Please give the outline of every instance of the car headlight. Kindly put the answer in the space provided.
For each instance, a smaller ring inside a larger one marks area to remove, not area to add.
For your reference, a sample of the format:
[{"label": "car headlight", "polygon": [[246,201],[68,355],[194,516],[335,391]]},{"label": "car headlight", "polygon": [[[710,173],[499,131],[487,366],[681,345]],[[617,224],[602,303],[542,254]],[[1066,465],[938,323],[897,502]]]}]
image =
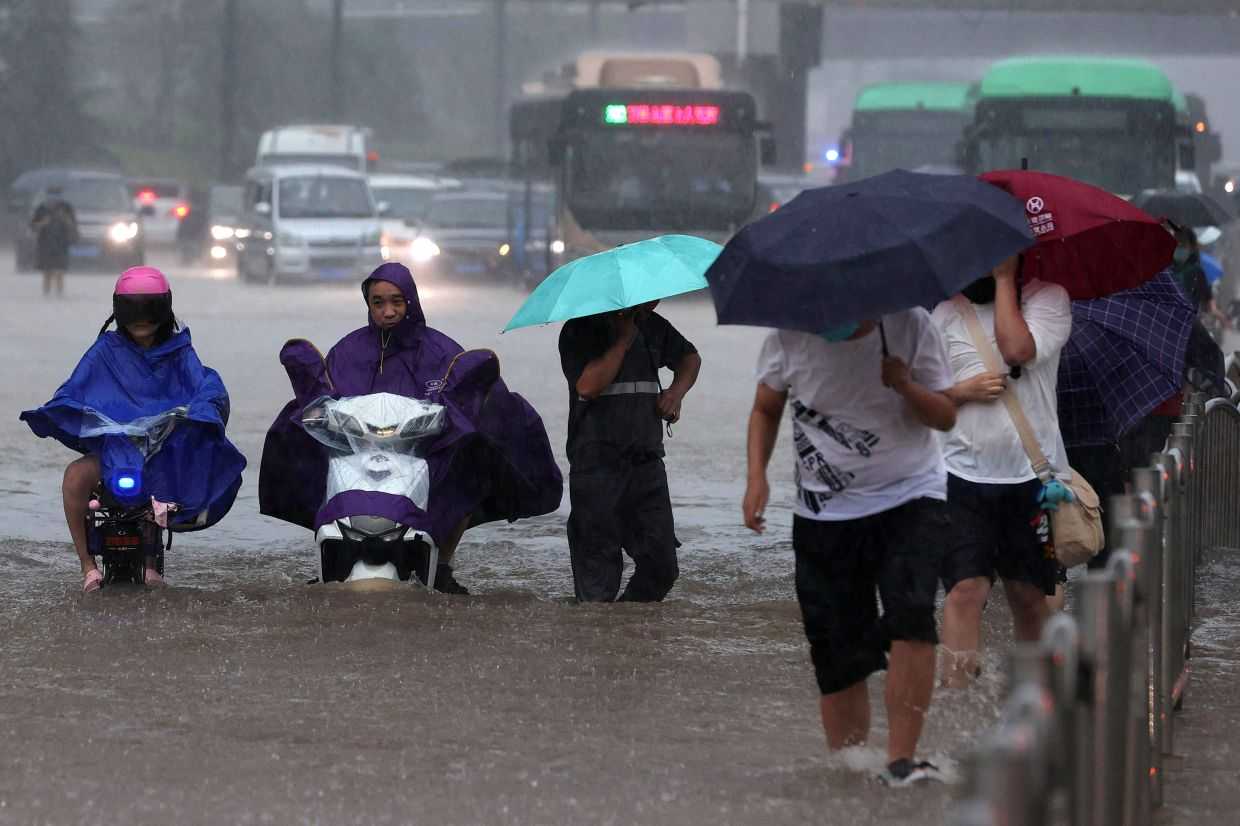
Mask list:
[{"label": "car headlight", "polygon": [[251,233],[250,229],[242,228],[237,228],[235,231],[235,237],[238,239],[244,239],[250,237]]},{"label": "car headlight", "polygon": [[564,241],[560,239],[556,239],[551,242],[550,248],[551,254],[560,255],[564,253],[566,248]]},{"label": "car headlight", "polygon": [[498,248],[498,254],[502,257],[508,256],[511,251],[511,247],[509,243],[505,242],[500,244]]},{"label": "car headlight", "polygon": [[304,245],[305,241],[301,236],[288,232],[282,232],[278,234],[277,241],[277,246],[284,246],[299,247]]},{"label": "car headlight", "polygon": [[127,243],[137,237],[139,230],[139,225],[135,222],[117,222],[109,227],[108,232],[108,237],[113,243],[120,244]]},{"label": "car headlight", "polygon": [[211,235],[213,239],[218,241],[227,240],[235,237],[237,232],[233,227],[222,225],[213,225],[211,228]]},{"label": "car headlight", "polygon": [[420,236],[411,243],[410,250],[410,255],[413,261],[420,263],[426,263],[442,253],[439,246],[429,238],[425,236]]}]

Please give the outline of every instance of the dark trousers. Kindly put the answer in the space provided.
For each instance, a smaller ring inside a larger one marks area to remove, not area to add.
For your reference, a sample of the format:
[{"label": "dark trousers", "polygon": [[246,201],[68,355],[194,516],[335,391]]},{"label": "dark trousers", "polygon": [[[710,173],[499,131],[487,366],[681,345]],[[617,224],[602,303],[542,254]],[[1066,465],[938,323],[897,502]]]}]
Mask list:
[{"label": "dark trousers", "polygon": [[643,461],[624,460],[613,463],[571,468],[569,482],[571,510],[568,522],[568,537],[576,596],[579,601],[614,601],[619,591],[623,568],[622,549],[634,560],[634,571],[619,601],[661,601],[671,589],[679,574],[673,519],[664,463],[661,458],[651,457]]},{"label": "dark trousers", "polygon": [[[1121,449],[1115,444],[1067,447],[1067,458],[1072,468],[1081,473],[1097,493],[1105,513],[1110,505],[1110,496],[1124,494],[1127,474]],[[1103,549],[1086,564],[1090,570],[1099,570],[1105,568],[1111,551],[1111,537],[1108,531]]]}]

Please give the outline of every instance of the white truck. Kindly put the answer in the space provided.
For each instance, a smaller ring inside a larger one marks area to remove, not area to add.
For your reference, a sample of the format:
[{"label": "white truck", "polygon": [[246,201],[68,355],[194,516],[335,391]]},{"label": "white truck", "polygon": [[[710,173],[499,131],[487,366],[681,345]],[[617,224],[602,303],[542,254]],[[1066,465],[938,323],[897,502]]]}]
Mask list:
[{"label": "white truck", "polygon": [[256,165],[262,167],[296,164],[341,166],[363,174],[378,157],[370,147],[371,129],[356,126],[333,124],[298,124],[279,127],[263,133],[258,143]]}]

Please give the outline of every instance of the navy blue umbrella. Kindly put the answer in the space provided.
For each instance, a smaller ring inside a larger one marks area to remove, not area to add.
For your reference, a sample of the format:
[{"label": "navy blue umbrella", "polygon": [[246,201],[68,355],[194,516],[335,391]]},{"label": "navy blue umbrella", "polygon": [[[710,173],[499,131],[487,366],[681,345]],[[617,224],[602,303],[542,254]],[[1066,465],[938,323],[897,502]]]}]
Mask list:
[{"label": "navy blue umbrella", "polygon": [[1002,190],[971,176],[922,174],[898,170],[843,185],[806,190],[778,210],[744,227],[727,245],[706,274],[720,324],[741,324],[819,332],[835,325],[866,320],[916,306],[929,307],[952,296],[1009,257],[1034,244],[1023,204]]},{"label": "navy blue umbrella", "polygon": [[1113,443],[1133,428],[1163,401],[1179,392],[1184,383],[1186,352],[1196,312],[1169,269],[1138,287],[1095,300],[1072,302],[1073,325],[1071,335],[1061,354],[1057,387],[1060,427],[1066,444],[1073,446]]}]

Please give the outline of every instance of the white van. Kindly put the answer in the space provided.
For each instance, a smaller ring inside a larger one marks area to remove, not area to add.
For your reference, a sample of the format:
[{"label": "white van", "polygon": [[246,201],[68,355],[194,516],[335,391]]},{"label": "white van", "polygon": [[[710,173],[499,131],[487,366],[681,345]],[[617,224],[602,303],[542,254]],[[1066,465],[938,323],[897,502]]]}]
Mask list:
[{"label": "white van", "polygon": [[380,243],[381,229],[379,213],[364,175],[341,167],[320,165],[291,165],[252,169],[246,176],[243,198],[241,226],[236,234],[237,267],[240,278],[275,283],[282,280],[359,280],[383,262]]},{"label": "white van", "polygon": [[263,133],[259,140],[256,159],[257,167],[296,164],[336,165],[360,172],[367,171],[371,156],[368,146],[372,130],[350,125],[302,124],[279,127]]}]

